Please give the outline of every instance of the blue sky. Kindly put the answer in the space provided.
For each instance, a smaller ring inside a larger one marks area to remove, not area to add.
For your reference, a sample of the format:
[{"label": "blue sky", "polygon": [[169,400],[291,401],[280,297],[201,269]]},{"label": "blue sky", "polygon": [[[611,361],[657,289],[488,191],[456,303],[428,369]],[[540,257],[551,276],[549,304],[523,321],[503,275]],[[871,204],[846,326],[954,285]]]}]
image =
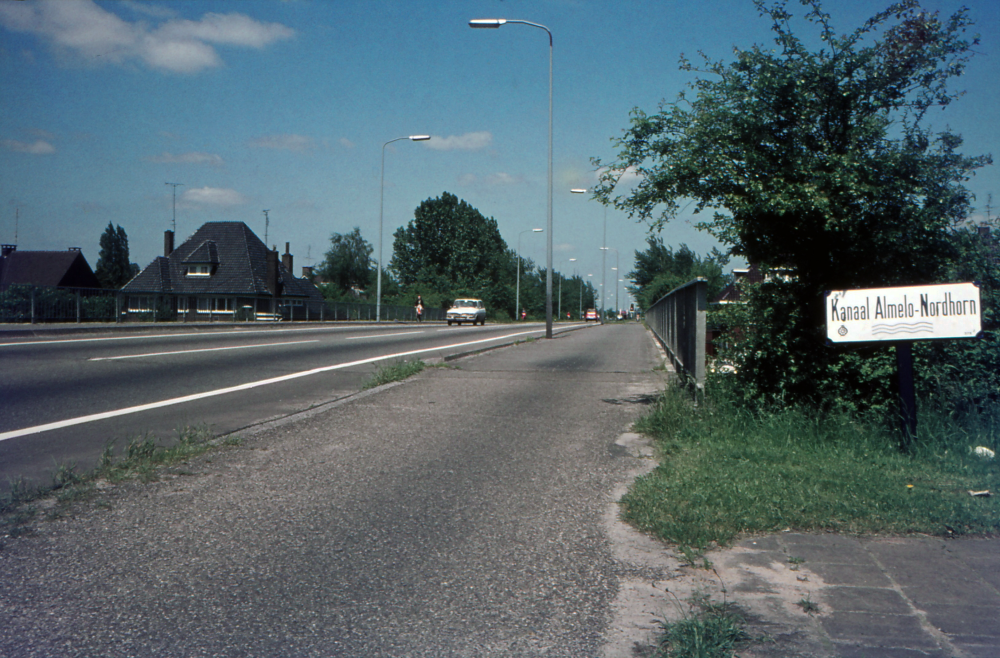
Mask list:
[{"label": "blue sky", "polygon": [[[613,158],[612,138],[620,135],[634,106],[652,113],[661,99],[673,99],[693,77],[677,69],[678,56],[703,51],[714,59],[729,59],[733,45],[770,42],[767,20],[759,18],[750,0],[713,0],[698,3],[667,0],[433,0],[303,0],[181,1],[0,0],[0,241],[13,242],[17,211],[19,249],[82,248],[92,267],[97,261],[99,236],[109,221],[126,228],[133,260],[143,267],[162,251],[162,233],[172,225],[171,182],[177,183],[178,242],[211,220],[242,220],[264,238],[264,208],[270,212],[269,244],[290,243],[297,267],[319,262],[332,234],[359,226],[366,239],[377,245],[382,144],[399,136],[430,133],[430,142],[399,141],[386,148],[384,258],[391,258],[391,232],[408,221],[419,202],[448,190],[497,220],[506,242],[516,248],[520,232],[546,225],[548,42],[544,31],[524,25],[507,25],[497,30],[470,30],[468,19],[501,17],[545,24],[554,33],[554,266],[565,273],[600,274],[604,208],[569,189],[594,185],[591,157]],[[966,137],[965,152],[999,154],[998,143],[1000,2],[973,0],[967,3],[983,42],[959,86],[968,93],[955,105],[931,115],[932,126],[954,128]],[[623,274],[630,270],[632,251],[643,248],[647,229],[612,209],[607,215],[607,245],[618,250]],[[826,3],[839,31],[849,31],[889,2],[850,0]],[[706,252],[716,243],[691,225],[699,218],[684,214],[663,231],[665,242]],[[984,209],[988,193],[1000,192],[996,167],[989,167],[968,182]],[[545,234],[521,234],[522,254],[544,265]],[[924,7],[951,15],[963,2],[929,0]],[[607,280],[611,296],[615,255],[610,251]]]}]

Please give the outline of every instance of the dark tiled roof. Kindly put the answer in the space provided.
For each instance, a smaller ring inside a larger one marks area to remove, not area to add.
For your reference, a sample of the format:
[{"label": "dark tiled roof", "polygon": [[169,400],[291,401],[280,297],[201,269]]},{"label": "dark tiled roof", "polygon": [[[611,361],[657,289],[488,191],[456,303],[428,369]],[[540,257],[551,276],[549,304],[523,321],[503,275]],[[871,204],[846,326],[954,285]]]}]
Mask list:
[{"label": "dark tiled roof", "polygon": [[207,240],[193,250],[184,260],[185,263],[219,264],[219,259],[217,244],[212,240]]},{"label": "dark tiled roof", "polygon": [[65,251],[14,251],[0,258],[0,286],[5,287],[14,284],[27,284],[43,286],[54,286],[100,288],[100,284],[82,253],[75,250]]},{"label": "dark tiled roof", "polygon": [[[202,294],[225,295],[270,296],[266,281],[267,267],[266,261],[267,247],[243,222],[208,222],[201,227],[167,257],[159,257],[123,288],[125,293],[170,293],[180,295],[197,295]],[[279,280],[283,285],[282,296],[322,299],[314,285],[297,279],[278,261]],[[186,263],[216,263],[212,276],[196,277],[186,275]]]}]

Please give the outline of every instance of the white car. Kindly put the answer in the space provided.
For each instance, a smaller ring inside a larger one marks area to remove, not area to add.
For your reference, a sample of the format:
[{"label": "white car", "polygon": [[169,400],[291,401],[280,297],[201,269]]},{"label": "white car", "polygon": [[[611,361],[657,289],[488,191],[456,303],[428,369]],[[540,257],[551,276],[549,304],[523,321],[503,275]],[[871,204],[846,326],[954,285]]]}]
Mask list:
[{"label": "white car", "polygon": [[449,326],[455,323],[460,325],[464,322],[471,322],[474,326],[477,322],[481,325],[485,325],[486,312],[484,304],[481,299],[456,299],[445,315]]}]

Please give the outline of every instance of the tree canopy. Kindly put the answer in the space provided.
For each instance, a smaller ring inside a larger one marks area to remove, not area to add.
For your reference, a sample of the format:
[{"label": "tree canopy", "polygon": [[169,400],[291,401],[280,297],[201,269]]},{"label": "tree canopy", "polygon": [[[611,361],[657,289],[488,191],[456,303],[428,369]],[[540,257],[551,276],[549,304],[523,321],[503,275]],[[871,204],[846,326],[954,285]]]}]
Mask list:
[{"label": "tree canopy", "polygon": [[359,227],[355,227],[351,232],[345,234],[333,233],[330,239],[331,247],[326,253],[318,272],[339,294],[348,293],[354,285],[363,290],[367,289],[375,277],[371,256],[374,247],[362,237]]},{"label": "tree canopy", "polygon": [[512,311],[514,303],[513,285],[516,272],[516,259],[501,236],[495,219],[486,217],[471,205],[445,191],[440,197],[425,200],[415,210],[413,219],[395,232],[391,268],[402,286],[411,288],[423,286],[427,290],[480,297],[493,309]]},{"label": "tree canopy", "polygon": [[628,288],[643,309],[649,309],[655,302],[675,288],[697,277],[702,277],[708,280],[707,299],[712,300],[720,294],[730,279],[722,269],[728,262],[728,257],[716,249],[703,258],[698,255],[685,244],[676,249],[664,245],[662,237],[650,234],[647,238],[648,249],[635,252],[635,270],[629,273],[628,277],[632,284]]},{"label": "tree canopy", "polygon": [[128,239],[126,232],[120,225],[116,228],[110,221],[99,240],[100,247],[99,256],[94,273],[104,289],[119,289],[131,280],[139,271],[138,265],[130,262]]},{"label": "tree canopy", "polygon": [[[749,304],[758,343],[748,331],[741,372],[748,395],[768,394],[781,399],[813,398],[840,356],[822,348],[822,290],[912,284],[944,280],[957,253],[949,230],[968,215],[973,197],[962,183],[978,168],[990,163],[990,157],[961,155],[961,137],[947,130],[935,133],[926,124],[929,111],[945,106],[960,96],[948,84],[966,68],[978,39],[964,36],[971,22],[964,8],[947,18],[922,10],[917,0],[896,2],[851,32],[839,33],[818,0],[755,2],[759,12],[771,22],[775,47],[736,48],[732,62],[713,61],[702,55],[699,66],[681,55],[681,69],[698,75],[689,90],[651,116],[635,108],[614,162],[604,166],[598,196],[658,229],[692,201],[696,212],[709,211],[713,215],[699,224],[736,253],[763,267],[785,267],[792,280],[774,283],[775,292]],[[631,191],[617,196],[614,188],[625,171],[636,171],[641,182]],[[792,30],[803,20],[814,32],[804,40]],[[793,17],[793,4],[802,4],[804,16]]]}]

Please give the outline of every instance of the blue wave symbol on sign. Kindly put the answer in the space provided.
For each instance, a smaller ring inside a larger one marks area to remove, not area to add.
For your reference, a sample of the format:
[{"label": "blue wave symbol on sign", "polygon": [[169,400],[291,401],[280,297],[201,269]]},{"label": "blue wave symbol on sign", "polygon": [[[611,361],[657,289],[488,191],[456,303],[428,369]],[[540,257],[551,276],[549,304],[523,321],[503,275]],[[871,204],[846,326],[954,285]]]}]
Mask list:
[{"label": "blue wave symbol on sign", "polygon": [[900,334],[909,334],[925,332],[931,332],[934,325],[930,322],[923,322],[886,324],[878,324],[872,326],[872,335],[883,334],[887,334],[891,335]]}]

